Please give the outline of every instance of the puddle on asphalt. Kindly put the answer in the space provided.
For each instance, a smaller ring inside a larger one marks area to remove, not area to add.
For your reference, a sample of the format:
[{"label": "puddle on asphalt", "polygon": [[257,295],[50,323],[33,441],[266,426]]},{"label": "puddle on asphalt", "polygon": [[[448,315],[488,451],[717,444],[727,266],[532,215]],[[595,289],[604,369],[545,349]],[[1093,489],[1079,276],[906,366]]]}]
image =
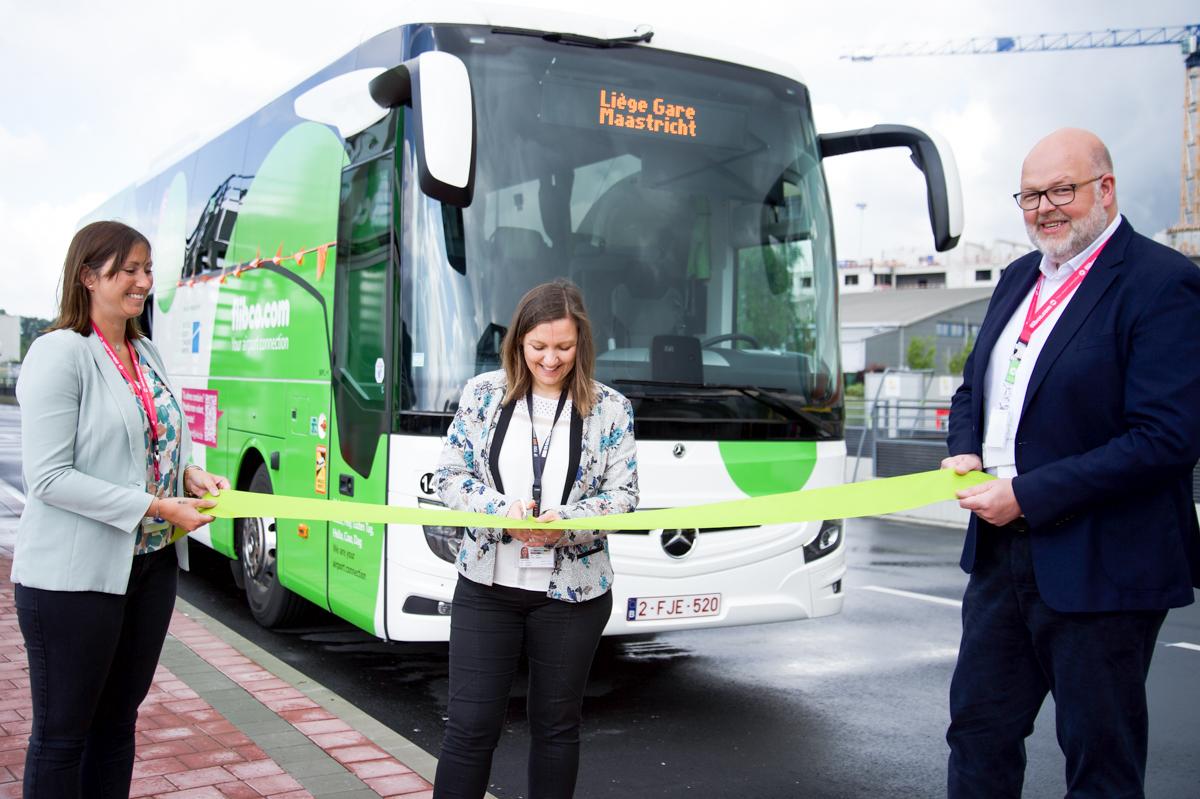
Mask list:
[{"label": "puddle on asphalt", "polygon": [[616,656],[620,659],[627,662],[648,661],[673,661],[691,657],[692,651],[664,641],[650,640],[648,641],[618,641],[614,647]]}]

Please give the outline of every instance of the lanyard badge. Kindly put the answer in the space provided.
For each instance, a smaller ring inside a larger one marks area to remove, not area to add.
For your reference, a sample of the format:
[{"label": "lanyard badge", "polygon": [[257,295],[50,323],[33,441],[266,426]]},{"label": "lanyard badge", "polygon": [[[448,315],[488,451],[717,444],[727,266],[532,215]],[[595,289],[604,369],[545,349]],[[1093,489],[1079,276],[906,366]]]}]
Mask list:
[{"label": "lanyard badge", "polygon": [[985,434],[985,447],[1003,449],[1008,432],[1011,402],[1017,374],[1034,332],[1060,307],[1082,282],[1107,244],[1106,240],[1080,264],[1045,302],[1039,306],[1039,297],[1046,277],[1042,274],[1036,282],[1019,336],[1014,346],[1001,386],[1000,396],[995,408],[990,411]]},{"label": "lanyard badge", "polygon": [[522,544],[519,551],[518,562],[518,568],[554,568],[555,564],[554,548],[543,546],[536,546],[528,544]]},{"label": "lanyard badge", "polygon": [[565,406],[568,392],[565,387],[561,392],[553,419],[544,444],[540,446],[533,420],[532,388],[528,391],[525,398],[530,421],[531,433],[533,482],[531,491],[533,504],[531,514],[536,515],[540,512],[542,489],[542,477],[549,452],[553,430],[556,425]]},{"label": "lanyard badge", "polygon": [[127,384],[138,400],[146,417],[151,439],[152,461],[156,485],[161,479],[161,471],[158,461],[157,444],[161,435],[165,434],[165,428],[157,422],[153,396],[140,365],[140,360],[136,350],[126,338],[126,345],[129,349],[135,376],[130,375],[99,328],[93,322],[93,329],[103,345],[106,352]]},{"label": "lanyard badge", "polygon": [[1014,348],[1004,380],[1005,388],[1002,399],[1001,407],[1007,409],[1011,394],[1011,387],[1015,382],[1018,369],[1034,333],[1075,290],[1080,285],[1107,244],[1107,239],[1072,272],[1044,304],[1039,306],[1039,298],[1046,275],[1040,275],[1035,285],[1020,334]]}]

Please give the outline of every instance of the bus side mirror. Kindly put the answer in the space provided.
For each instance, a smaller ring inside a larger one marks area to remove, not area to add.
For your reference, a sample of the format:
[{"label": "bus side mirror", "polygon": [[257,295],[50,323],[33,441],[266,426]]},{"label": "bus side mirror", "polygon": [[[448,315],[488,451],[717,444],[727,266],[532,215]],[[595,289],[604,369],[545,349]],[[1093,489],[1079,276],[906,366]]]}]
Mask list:
[{"label": "bus side mirror", "polygon": [[923,172],[926,181],[928,210],[937,251],[945,251],[955,247],[962,233],[963,217],[961,184],[953,154],[947,143],[939,137],[908,126],[894,125],[877,125],[867,128],[819,135],[821,158],[868,150],[904,146],[908,147],[914,164]]},{"label": "bus side mirror", "polygon": [[369,82],[371,98],[381,107],[392,108],[408,104],[413,110],[414,137],[419,186],[426,195],[456,207],[468,207],[472,201],[475,178],[476,136],[472,88],[465,64],[457,57],[446,52],[430,51],[382,73]]}]

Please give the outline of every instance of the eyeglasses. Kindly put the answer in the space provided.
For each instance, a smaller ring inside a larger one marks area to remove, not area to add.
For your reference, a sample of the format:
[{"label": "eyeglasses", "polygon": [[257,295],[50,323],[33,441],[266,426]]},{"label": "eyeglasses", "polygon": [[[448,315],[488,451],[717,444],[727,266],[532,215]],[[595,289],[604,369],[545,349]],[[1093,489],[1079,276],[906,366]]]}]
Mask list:
[{"label": "eyeglasses", "polygon": [[1069,204],[1074,201],[1076,191],[1079,187],[1087,185],[1105,177],[1106,173],[1079,183],[1059,185],[1040,191],[1029,190],[1016,193],[1012,195],[1021,209],[1029,211],[1036,210],[1040,205],[1042,196],[1046,197],[1050,204],[1057,207]]}]

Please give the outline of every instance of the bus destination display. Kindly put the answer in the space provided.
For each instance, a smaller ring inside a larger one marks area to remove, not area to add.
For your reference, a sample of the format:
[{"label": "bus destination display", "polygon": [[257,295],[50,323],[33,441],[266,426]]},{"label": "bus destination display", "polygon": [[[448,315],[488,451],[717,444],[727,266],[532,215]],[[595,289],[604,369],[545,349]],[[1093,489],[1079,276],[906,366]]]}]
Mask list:
[{"label": "bus destination display", "polygon": [[662,97],[645,98],[627,94],[622,91],[612,91],[601,88],[599,92],[599,108],[598,123],[602,125],[697,138],[697,108],[693,105],[671,102]]},{"label": "bus destination display", "polygon": [[543,85],[540,121],[599,131],[620,131],[662,140],[691,142],[729,148],[741,148],[744,144],[747,115],[745,109],[730,104],[700,100],[664,91],[626,89],[611,85],[597,86],[594,82],[558,79],[545,81]]}]

